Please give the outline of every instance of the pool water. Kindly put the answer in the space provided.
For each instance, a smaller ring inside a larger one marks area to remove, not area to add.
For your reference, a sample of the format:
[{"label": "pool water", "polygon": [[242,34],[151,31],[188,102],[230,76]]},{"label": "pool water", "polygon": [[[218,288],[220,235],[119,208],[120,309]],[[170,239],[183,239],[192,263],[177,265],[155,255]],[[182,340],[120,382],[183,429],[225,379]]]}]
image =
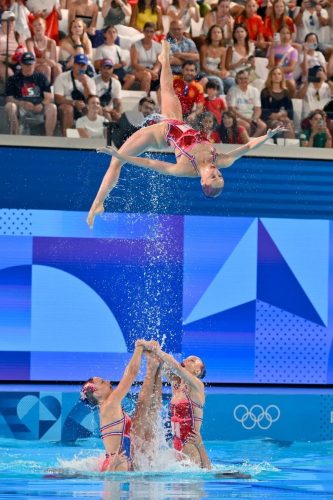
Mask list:
[{"label": "pool water", "polygon": [[[269,440],[233,441],[214,441],[206,443],[213,466],[213,471],[204,471],[177,463],[165,463],[160,469],[129,473],[111,473],[102,475],[96,472],[98,457],[102,453],[99,440],[90,439],[81,441],[74,446],[65,446],[58,444],[1,439],[0,444],[0,499],[24,499],[75,498],[113,500],[141,499],[158,500],[166,499],[181,500],[218,499],[222,498],[273,499],[317,499],[333,498],[333,442],[310,443],[273,441]],[[224,472],[236,470],[251,475],[251,479],[234,479],[223,476]]]}]

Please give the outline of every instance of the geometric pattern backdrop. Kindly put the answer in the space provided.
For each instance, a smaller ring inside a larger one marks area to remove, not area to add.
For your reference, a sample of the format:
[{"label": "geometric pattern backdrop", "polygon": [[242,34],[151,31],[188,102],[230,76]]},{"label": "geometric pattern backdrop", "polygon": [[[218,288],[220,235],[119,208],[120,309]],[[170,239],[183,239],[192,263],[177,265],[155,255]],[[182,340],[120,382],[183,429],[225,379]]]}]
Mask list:
[{"label": "geometric pattern backdrop", "polygon": [[[202,428],[203,438],[210,440],[230,440],[271,438],[286,444],[296,441],[324,441],[333,439],[332,417],[333,413],[333,395],[328,392],[319,394],[300,392],[286,389],[278,392],[248,393],[241,392],[232,394],[208,390],[205,407],[205,420]],[[79,400],[78,390],[70,392],[19,392],[0,392],[0,434],[2,438],[73,443],[80,438],[99,437],[99,424],[98,411],[91,410]],[[136,400],[127,398],[124,402],[126,411],[131,414]],[[164,408],[168,406],[170,397],[163,397]]]},{"label": "geometric pattern backdrop", "polygon": [[[0,210],[0,380],[83,380],[95,373],[117,380],[121,376],[137,338],[157,338],[166,350],[181,355],[196,353],[205,360],[208,380],[222,382],[300,383],[333,383],[333,300],[333,251],[332,222],[324,220],[307,220],[109,213],[98,219],[93,232],[88,229],[83,212],[20,210]],[[37,411],[36,399],[25,400],[22,411],[26,419]],[[45,400],[39,403],[39,411],[51,410]],[[51,413],[56,414],[56,405],[53,401]]]}]

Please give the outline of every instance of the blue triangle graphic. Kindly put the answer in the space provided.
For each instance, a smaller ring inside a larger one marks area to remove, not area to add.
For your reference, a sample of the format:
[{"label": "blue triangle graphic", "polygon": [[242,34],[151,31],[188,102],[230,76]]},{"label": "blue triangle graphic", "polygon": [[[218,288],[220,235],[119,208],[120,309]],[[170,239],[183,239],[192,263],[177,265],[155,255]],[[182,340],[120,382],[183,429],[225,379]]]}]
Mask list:
[{"label": "blue triangle graphic", "polygon": [[42,421],[53,421],[53,422],[57,420],[57,418],[45,405],[42,401],[40,401],[39,412],[39,419]]},{"label": "blue triangle graphic", "polygon": [[[184,230],[184,289],[185,291],[183,303],[183,317],[187,317],[191,312],[202,295],[209,286],[221,267],[228,259],[232,252],[252,223],[254,219],[250,218],[210,217],[190,216],[192,217],[185,217]],[[201,257],[205,254],[205,260]]]},{"label": "blue triangle graphic", "polygon": [[329,268],[329,221],[313,220],[298,220],[260,219],[278,248],[283,257],[316,310],[324,323],[327,325],[328,319],[328,290]]},{"label": "blue triangle graphic", "polygon": [[184,325],[232,308],[256,299],[257,259],[257,220],[254,220],[228,259],[221,268],[211,283],[190,314],[184,321]]},{"label": "blue triangle graphic", "polygon": [[289,267],[275,244],[261,222],[259,222],[258,268],[258,289],[257,298],[287,311],[324,326],[323,322]]},{"label": "blue triangle graphic", "polygon": [[39,422],[39,438],[42,438],[47,431],[53,426],[55,422],[53,421],[49,421],[43,420]]}]

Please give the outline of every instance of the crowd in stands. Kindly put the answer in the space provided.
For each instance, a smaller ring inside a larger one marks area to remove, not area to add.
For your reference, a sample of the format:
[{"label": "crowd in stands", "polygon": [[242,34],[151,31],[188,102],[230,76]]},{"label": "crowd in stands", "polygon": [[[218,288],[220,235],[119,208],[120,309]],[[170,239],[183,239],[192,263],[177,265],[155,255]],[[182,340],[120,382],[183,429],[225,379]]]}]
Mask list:
[{"label": "crowd in stands", "polygon": [[160,96],[160,64],[161,40],[165,38],[170,42],[170,61],[174,79],[174,89],[180,100],[185,121],[195,128],[202,130],[213,143],[245,144],[252,137],[263,135],[267,129],[283,125],[284,129],[276,140],[305,147],[331,148],[333,133],[333,0],[157,0],[0,0],[0,93],[3,97],[8,126],[11,134],[28,133],[35,129],[48,136],[57,135],[91,138],[107,138],[119,148],[129,135],[141,127],[144,120],[149,124],[159,110]]}]

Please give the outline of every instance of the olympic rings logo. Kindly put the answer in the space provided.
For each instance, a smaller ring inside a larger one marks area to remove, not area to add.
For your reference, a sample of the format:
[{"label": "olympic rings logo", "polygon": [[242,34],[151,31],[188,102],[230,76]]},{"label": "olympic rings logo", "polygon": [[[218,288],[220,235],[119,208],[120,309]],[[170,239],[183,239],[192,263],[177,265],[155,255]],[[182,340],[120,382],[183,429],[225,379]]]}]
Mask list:
[{"label": "olympic rings logo", "polygon": [[266,430],[270,428],[275,421],[279,420],[281,412],[278,406],[274,405],[269,405],[265,410],[261,405],[255,404],[249,409],[243,404],[239,404],[241,405],[236,406],[233,413],[235,420],[241,423],[244,429],[248,430],[252,430],[256,425],[262,430]]}]

